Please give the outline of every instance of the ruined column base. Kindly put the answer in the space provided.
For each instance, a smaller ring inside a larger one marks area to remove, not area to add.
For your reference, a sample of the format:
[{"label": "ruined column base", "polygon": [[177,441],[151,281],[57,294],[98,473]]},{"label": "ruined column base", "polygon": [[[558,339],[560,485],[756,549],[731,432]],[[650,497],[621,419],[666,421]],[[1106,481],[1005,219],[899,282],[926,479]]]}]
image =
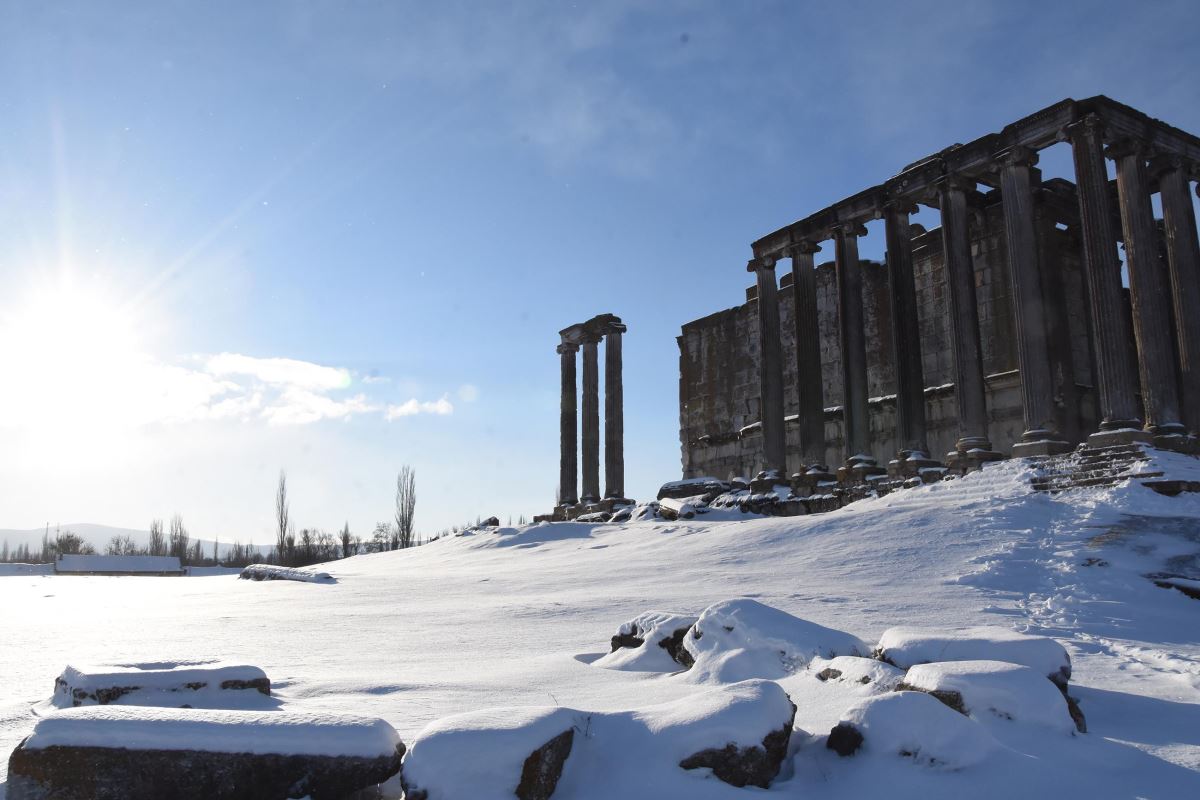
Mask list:
[{"label": "ruined column base", "polygon": [[999,452],[987,449],[974,448],[963,452],[956,450],[946,453],[946,465],[949,470],[956,473],[963,474],[982,469],[988,463],[1003,460],[1007,457]]},{"label": "ruined column base", "polygon": [[1154,446],[1160,448],[1190,455],[1200,455],[1200,440],[1195,436],[1184,434],[1173,434],[1169,435],[1154,435],[1151,440]]},{"label": "ruined column base", "polygon": [[873,480],[877,480],[887,475],[887,470],[879,466],[873,459],[858,457],[853,457],[845,464],[837,469],[837,482],[843,486],[852,486],[861,485]]},{"label": "ruined column base", "polygon": [[1087,447],[1097,448],[1136,444],[1153,444],[1155,436],[1143,430],[1131,428],[1122,428],[1114,430],[1102,430],[1090,435],[1087,440]]},{"label": "ruined column base", "polygon": [[1014,445],[1012,449],[1012,457],[1020,458],[1057,455],[1069,452],[1073,449],[1069,442],[1057,440],[1039,440],[1030,442],[1021,442]]},{"label": "ruined column base", "polygon": [[915,453],[911,455],[889,461],[887,472],[889,477],[895,479],[911,479],[916,478],[926,483],[940,480],[946,472],[946,466],[936,459],[928,458],[924,453]]},{"label": "ruined column base", "polygon": [[823,494],[837,482],[837,475],[830,472],[827,466],[823,465],[813,465],[804,471],[796,473],[791,476],[791,485],[794,494],[802,497],[806,497],[816,494]]}]

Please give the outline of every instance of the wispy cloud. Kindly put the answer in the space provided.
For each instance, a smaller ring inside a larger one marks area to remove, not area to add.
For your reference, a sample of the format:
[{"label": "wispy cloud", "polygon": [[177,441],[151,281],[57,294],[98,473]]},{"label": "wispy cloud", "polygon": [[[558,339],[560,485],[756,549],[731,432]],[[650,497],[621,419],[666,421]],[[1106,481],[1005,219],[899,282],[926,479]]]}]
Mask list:
[{"label": "wispy cloud", "polygon": [[388,406],[385,415],[386,421],[392,421],[399,418],[424,414],[443,416],[453,414],[454,407],[446,395],[436,401],[422,402],[413,398],[401,404]]},{"label": "wispy cloud", "polygon": [[351,373],[345,369],[320,365],[310,362],[287,358],[260,358],[230,353],[222,353],[206,359],[205,371],[217,376],[246,376],[267,384],[300,387],[315,390],[330,390],[348,387],[351,382]]}]

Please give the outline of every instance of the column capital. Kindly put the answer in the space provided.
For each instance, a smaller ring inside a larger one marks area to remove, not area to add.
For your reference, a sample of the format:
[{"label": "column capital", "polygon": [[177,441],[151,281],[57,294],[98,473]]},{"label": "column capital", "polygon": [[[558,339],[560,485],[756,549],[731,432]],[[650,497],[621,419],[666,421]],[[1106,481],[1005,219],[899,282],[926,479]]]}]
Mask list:
[{"label": "column capital", "polygon": [[919,205],[907,197],[897,197],[885,201],[884,206],[885,213],[892,214],[904,214],[909,215],[915,213],[919,210]]},{"label": "column capital", "polygon": [[1039,160],[1038,153],[1031,148],[1021,145],[1017,145],[996,155],[996,162],[1002,167],[1031,167],[1036,166]]},{"label": "column capital", "polygon": [[592,345],[599,344],[604,337],[603,333],[597,330],[584,330],[580,335],[580,343],[583,345]]},{"label": "column capital", "polygon": [[747,272],[753,273],[759,271],[774,271],[776,264],[776,260],[774,256],[767,256],[769,257],[750,259],[747,264]]},{"label": "column capital", "polygon": [[860,237],[867,235],[867,229],[862,223],[855,221],[847,221],[835,224],[832,228],[834,234],[846,237]]},{"label": "column capital", "polygon": [[1130,137],[1126,137],[1108,145],[1105,150],[1105,155],[1110,158],[1117,159],[1135,155],[1140,157],[1146,159],[1148,155],[1148,148],[1144,143],[1137,139]]},{"label": "column capital", "polygon": [[938,191],[960,191],[964,193],[970,193],[976,190],[977,183],[974,179],[960,173],[947,173],[933,183]]},{"label": "column capital", "polygon": [[556,352],[561,355],[570,353],[572,354],[578,352],[580,346],[576,343],[563,341],[556,348]]},{"label": "column capital", "polygon": [[1102,139],[1107,132],[1102,119],[1096,113],[1090,113],[1079,119],[1065,126],[1064,130],[1067,137],[1072,139],[1078,135],[1094,135]]},{"label": "column capital", "polygon": [[821,247],[816,242],[804,239],[793,242],[789,247],[789,253],[793,258],[795,254],[814,254],[821,251]]},{"label": "column capital", "polygon": [[1188,162],[1182,156],[1172,153],[1161,153],[1152,157],[1149,161],[1148,169],[1151,175],[1156,178],[1165,173],[1179,170],[1183,170],[1188,166]]}]

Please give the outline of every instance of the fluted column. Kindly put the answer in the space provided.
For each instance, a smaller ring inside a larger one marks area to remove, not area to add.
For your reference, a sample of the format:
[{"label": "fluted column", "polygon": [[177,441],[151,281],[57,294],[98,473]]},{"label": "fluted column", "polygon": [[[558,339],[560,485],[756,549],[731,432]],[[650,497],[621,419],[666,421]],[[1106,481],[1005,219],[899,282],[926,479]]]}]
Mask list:
[{"label": "fluted column", "polygon": [[1014,456],[1041,455],[1067,451],[1070,447],[1059,432],[1054,399],[1035,224],[1031,169],[1037,162],[1037,154],[1028,148],[1017,146],[1002,155],[1000,161],[1000,177],[1012,294],[1013,298],[1025,428],[1021,441],[1012,448]]},{"label": "fluted column", "polygon": [[843,384],[843,421],[847,462],[865,460],[873,465],[874,461],[869,454],[869,423],[867,370],[863,300],[863,282],[856,238],[867,233],[861,224],[845,224],[834,229],[835,261],[839,309],[839,335]]},{"label": "fluted column", "polygon": [[578,345],[564,341],[556,348],[560,356],[561,381],[560,418],[560,468],[559,505],[566,506],[574,505],[578,502],[577,487],[578,470],[577,465],[577,444],[576,357]]},{"label": "fluted column", "polygon": [[786,454],[782,370],[782,353],[777,286],[774,261],[761,261],[756,259],[750,261],[747,269],[756,275],[758,299],[760,367],[760,407],[764,470],[777,470],[782,474],[786,469]]},{"label": "fluted column", "polygon": [[599,480],[599,386],[597,345],[601,337],[593,332],[584,333],[582,344],[583,360],[582,424],[582,503],[593,503],[600,499]]},{"label": "fluted column", "polygon": [[1137,345],[1146,430],[1157,435],[1183,434],[1170,329],[1171,300],[1168,280],[1159,263],[1156,228],[1151,204],[1145,153],[1138,141],[1126,140],[1109,147],[1109,155],[1116,160],[1117,183],[1133,312],[1134,332]]},{"label": "fluted column", "polygon": [[886,257],[892,313],[892,336],[894,345],[897,394],[897,441],[899,459],[928,458],[926,429],[922,353],[914,278],[909,213],[916,208],[906,202],[890,203],[885,212]]},{"label": "fluted column", "polygon": [[814,255],[821,248],[814,243],[805,241],[793,245],[790,252],[793,270],[793,286],[798,414],[802,460],[805,467],[825,466],[824,406],[819,334],[816,279]]},{"label": "fluted column", "polygon": [[1200,249],[1198,245],[1195,213],[1188,190],[1189,180],[1182,159],[1174,156],[1161,156],[1150,164],[1158,178],[1163,211],[1172,298],[1175,312],[1177,353],[1180,377],[1182,421],[1191,433],[1200,435]]},{"label": "fluted column", "polygon": [[626,326],[609,326],[605,341],[605,498],[624,499],[623,420],[622,334]]},{"label": "fluted column", "polygon": [[1126,315],[1113,220],[1109,199],[1109,184],[1103,148],[1103,125],[1096,115],[1090,115],[1068,128],[1072,148],[1079,202],[1084,269],[1088,284],[1089,314],[1095,357],[1096,381],[1102,431],[1141,428],[1142,422],[1137,408],[1135,379],[1132,369],[1131,337]]},{"label": "fluted column", "polygon": [[959,438],[955,447],[957,455],[991,453],[992,447],[988,434],[988,423],[974,272],[970,248],[969,220],[966,193],[974,189],[974,182],[959,176],[949,175],[938,186],[944,257],[944,265],[950,304],[955,393],[959,425]]}]

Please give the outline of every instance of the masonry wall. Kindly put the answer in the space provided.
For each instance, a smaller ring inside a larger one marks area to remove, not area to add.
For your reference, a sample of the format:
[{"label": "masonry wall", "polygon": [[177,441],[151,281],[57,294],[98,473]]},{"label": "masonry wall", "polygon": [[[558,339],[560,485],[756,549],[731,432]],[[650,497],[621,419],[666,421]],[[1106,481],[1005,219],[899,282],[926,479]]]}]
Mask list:
[{"label": "masonry wall", "polygon": [[[759,364],[757,300],[752,286],[743,304],[683,325],[680,337],[680,434],[684,477],[753,475],[762,468],[762,446],[759,425]],[[1074,440],[1096,427],[1095,397],[1091,385],[1091,344],[1081,260],[1074,186],[1064,180],[1047,181],[1037,195],[1037,225],[1043,266],[1047,307],[1058,310],[1050,333],[1062,431]],[[972,253],[989,406],[989,434],[995,448],[1005,453],[1020,436],[1024,427],[1003,219],[998,192],[990,194],[972,222]],[[944,273],[941,228],[926,232],[914,225],[914,262],[930,450],[936,458],[952,449],[959,434],[954,393],[949,301]],[[895,377],[887,272],[883,263],[863,261],[871,452],[883,464],[895,456]],[[828,465],[836,466],[845,459],[841,405],[843,397],[835,271],[832,261],[817,265],[818,320]],[[800,469],[792,274],[781,275],[779,298],[783,350],[788,471]]]}]

